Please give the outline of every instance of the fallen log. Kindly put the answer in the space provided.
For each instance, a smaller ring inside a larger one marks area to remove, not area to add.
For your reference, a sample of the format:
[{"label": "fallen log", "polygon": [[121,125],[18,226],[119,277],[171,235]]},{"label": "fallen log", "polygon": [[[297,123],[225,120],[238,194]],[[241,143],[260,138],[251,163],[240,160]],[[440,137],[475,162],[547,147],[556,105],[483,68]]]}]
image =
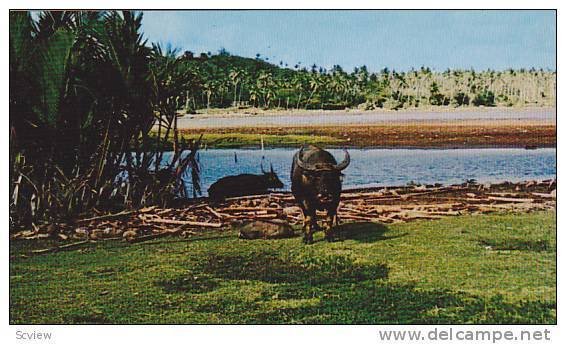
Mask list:
[{"label": "fallen log", "polygon": [[532,192],[531,195],[543,198],[556,198],[556,193],[542,193]]},{"label": "fallen log", "polygon": [[98,220],[104,220],[126,216],[132,215],[135,214],[142,214],[150,212],[156,208],[156,206],[152,206],[152,207],[143,208],[138,210],[124,211],[118,213],[102,215],[89,218],[83,219],[78,220],[77,223],[83,223]]},{"label": "fallen log", "polygon": [[258,212],[262,211],[269,212],[273,212],[275,213],[281,210],[280,208],[260,207],[227,207],[218,209],[222,212],[240,212],[244,211],[244,212],[248,211],[253,212]]},{"label": "fallen log", "polygon": [[41,254],[59,251],[66,250],[70,250],[81,247],[82,246],[91,242],[90,240],[86,240],[82,241],[53,247],[44,249],[32,250],[31,252],[35,254]]},{"label": "fallen log", "polygon": [[244,215],[233,215],[232,214],[231,219],[272,219],[278,218],[278,214],[270,214],[260,215],[246,214]]},{"label": "fallen log", "polygon": [[349,219],[362,221],[366,221],[370,222],[377,221],[377,218],[370,217],[366,217],[348,214],[340,214],[337,216],[341,219]]},{"label": "fallen log", "polygon": [[534,199],[530,198],[517,198],[499,197],[495,197],[491,196],[487,198],[489,200],[503,202],[522,203],[531,203],[535,201]]},{"label": "fallen log", "polygon": [[485,193],[486,196],[505,197],[516,197],[521,195],[521,193],[511,192],[488,192],[490,193]]},{"label": "fallen log", "polygon": [[230,197],[225,199],[226,202],[246,200],[260,200],[269,195],[270,194],[262,194],[258,195],[250,195],[246,196]]},{"label": "fallen log", "polygon": [[168,230],[157,233],[131,238],[132,239],[126,240],[130,243],[137,243],[154,239],[166,236],[175,234],[181,231],[182,229],[183,228],[179,228],[172,230]]},{"label": "fallen log", "polygon": [[165,219],[159,218],[161,219],[152,219],[147,222],[156,223],[168,224],[179,225],[188,226],[199,227],[203,227],[218,228],[222,227],[222,223],[215,223],[205,222],[191,221],[179,220]]},{"label": "fallen log", "polygon": [[224,215],[225,216],[227,215],[225,214],[220,214],[220,213],[216,211],[212,208],[208,206],[206,206],[205,209],[207,210],[219,219],[222,220]]}]

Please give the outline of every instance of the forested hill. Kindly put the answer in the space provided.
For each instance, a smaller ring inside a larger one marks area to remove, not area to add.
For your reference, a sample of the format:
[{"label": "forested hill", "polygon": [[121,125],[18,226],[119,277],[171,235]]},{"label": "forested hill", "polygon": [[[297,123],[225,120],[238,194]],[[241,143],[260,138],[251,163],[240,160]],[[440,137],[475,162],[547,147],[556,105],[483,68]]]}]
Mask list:
[{"label": "forested hill", "polygon": [[370,109],[380,108],[395,109],[434,106],[555,106],[556,72],[533,68],[527,69],[497,71],[449,70],[438,72],[426,67],[400,72],[385,68],[377,72],[370,72],[364,65],[347,73],[338,64],[329,70],[315,65],[307,67],[296,64],[290,66],[282,61],[275,64],[263,59],[259,53],[255,59],[235,56],[222,49],[218,54],[201,54],[197,56],[187,51],[178,58],[177,65],[190,75],[183,101],[185,106],[191,110],[210,107],[253,106],[268,108],[330,109],[355,108]]}]

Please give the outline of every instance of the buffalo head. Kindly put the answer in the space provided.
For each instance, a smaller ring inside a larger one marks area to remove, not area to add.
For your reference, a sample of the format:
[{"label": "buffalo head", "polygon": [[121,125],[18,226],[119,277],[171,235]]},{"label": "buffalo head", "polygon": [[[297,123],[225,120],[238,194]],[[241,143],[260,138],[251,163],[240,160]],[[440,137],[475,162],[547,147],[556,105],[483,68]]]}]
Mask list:
[{"label": "buffalo head", "polygon": [[266,172],[263,167],[263,164],[261,164],[261,170],[263,174],[264,179],[269,187],[270,188],[282,188],[285,186],[284,185],[279,178],[275,172],[271,163],[270,166],[270,171]]},{"label": "buffalo head", "polygon": [[312,162],[308,162],[304,161],[302,155],[304,147],[297,156],[296,163],[302,170],[302,176],[305,185],[309,185],[311,191],[318,202],[321,205],[333,203],[339,201],[343,174],[340,172],[349,166],[350,162],[350,154],[345,150],[345,157],[343,161],[339,163],[333,163],[328,161]]}]

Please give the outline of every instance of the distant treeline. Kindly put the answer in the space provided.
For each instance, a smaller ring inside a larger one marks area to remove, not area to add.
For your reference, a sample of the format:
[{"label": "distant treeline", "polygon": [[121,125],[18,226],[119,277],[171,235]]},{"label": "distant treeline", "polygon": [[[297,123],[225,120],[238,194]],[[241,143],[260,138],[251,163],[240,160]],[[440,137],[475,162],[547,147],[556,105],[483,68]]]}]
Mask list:
[{"label": "distant treeline", "polygon": [[373,109],[377,108],[396,109],[429,106],[555,106],[556,72],[539,69],[510,69],[502,71],[447,70],[442,72],[436,72],[426,67],[400,72],[386,68],[376,73],[368,71],[366,66],[356,67],[353,72],[346,72],[337,64],[330,70],[314,65],[305,68],[298,64],[289,66],[280,60],[279,65],[271,64],[258,53],[255,59],[233,56],[222,48],[217,55],[209,53],[196,56],[188,51],[178,57],[182,74],[190,74],[180,106],[190,111],[202,108],[223,108],[232,106],[295,109],[333,109],[354,108]]}]

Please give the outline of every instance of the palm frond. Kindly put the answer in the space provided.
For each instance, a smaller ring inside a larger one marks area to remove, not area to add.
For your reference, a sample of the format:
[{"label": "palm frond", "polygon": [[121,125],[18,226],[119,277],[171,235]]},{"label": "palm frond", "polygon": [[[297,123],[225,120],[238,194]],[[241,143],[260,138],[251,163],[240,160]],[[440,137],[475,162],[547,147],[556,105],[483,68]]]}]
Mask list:
[{"label": "palm frond", "polygon": [[74,43],[75,37],[74,33],[64,29],[58,29],[42,44],[38,50],[39,60],[37,67],[38,71],[37,75],[40,86],[40,110],[39,119],[49,127],[55,127],[59,114],[60,104],[65,94],[68,80],[67,75],[72,47]]}]

